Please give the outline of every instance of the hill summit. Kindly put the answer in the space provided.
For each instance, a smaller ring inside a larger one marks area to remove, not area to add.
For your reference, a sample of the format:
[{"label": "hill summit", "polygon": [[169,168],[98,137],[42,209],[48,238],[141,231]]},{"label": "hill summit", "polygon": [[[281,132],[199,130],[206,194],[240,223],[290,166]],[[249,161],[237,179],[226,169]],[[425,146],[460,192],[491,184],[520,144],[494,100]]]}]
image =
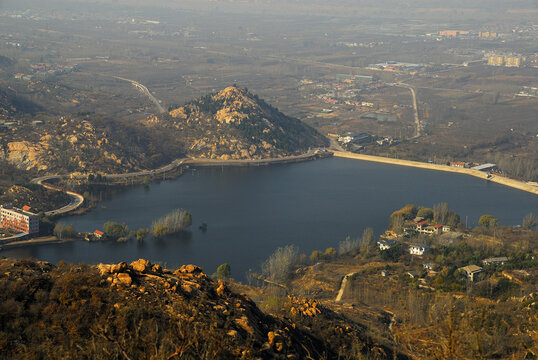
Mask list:
[{"label": "hill summit", "polygon": [[218,92],[209,94],[187,103],[181,107],[171,108],[169,114],[162,119],[155,118],[148,120],[148,124],[169,126],[180,130],[185,151],[187,156],[199,158],[224,159],[255,159],[288,156],[306,151],[310,148],[326,146],[328,141],[315,130],[297,119],[288,116],[247,90],[236,86],[230,86]]}]

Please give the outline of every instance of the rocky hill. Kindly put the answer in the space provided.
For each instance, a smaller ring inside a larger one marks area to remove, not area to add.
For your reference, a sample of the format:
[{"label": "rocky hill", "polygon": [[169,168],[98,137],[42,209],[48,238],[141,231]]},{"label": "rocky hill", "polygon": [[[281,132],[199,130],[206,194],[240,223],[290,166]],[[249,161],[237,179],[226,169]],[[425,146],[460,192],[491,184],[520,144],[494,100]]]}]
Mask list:
[{"label": "rocky hill", "polygon": [[364,335],[364,328],[310,300],[290,298],[295,314],[293,321],[263,313],[248,296],[232,292],[223,281],[216,282],[204,274],[200,268],[192,265],[183,266],[175,271],[165,269],[141,259],[130,264],[87,266],[61,263],[57,266],[43,262],[3,259],[0,264],[0,358],[12,359],[23,358],[160,359],[339,359],[343,358],[402,359],[407,358],[399,353],[395,355],[390,347],[381,345]]},{"label": "rocky hill", "polygon": [[48,121],[41,125],[31,125],[25,122],[9,130],[0,128],[0,158],[21,169],[34,172],[59,173],[102,173],[125,172],[156,167],[179,157],[222,159],[255,159],[280,157],[304,152],[311,148],[327,145],[326,139],[315,130],[296,119],[288,117],[246,90],[235,87],[229,87],[217,93],[211,94],[176,108],[163,116],[152,116],[139,122],[124,122],[92,116],[64,116]]},{"label": "rocky hill", "polygon": [[131,171],[138,168],[153,166],[153,161],[146,156],[145,148],[137,143],[138,132],[135,128],[123,127],[113,121],[107,122],[66,117],[60,117],[41,126],[34,126],[26,125],[9,132],[0,133],[0,159],[4,159],[18,168],[35,172],[65,173],[108,172]]},{"label": "rocky hill", "polygon": [[310,148],[326,146],[328,141],[315,130],[297,119],[289,117],[279,111],[245,89],[232,86],[219,92],[210,94],[179,107],[171,109],[168,117],[159,118],[151,117],[145,122],[148,127],[166,127],[177,133],[182,139],[186,153],[189,157],[219,159],[254,159],[280,157],[307,151]]}]

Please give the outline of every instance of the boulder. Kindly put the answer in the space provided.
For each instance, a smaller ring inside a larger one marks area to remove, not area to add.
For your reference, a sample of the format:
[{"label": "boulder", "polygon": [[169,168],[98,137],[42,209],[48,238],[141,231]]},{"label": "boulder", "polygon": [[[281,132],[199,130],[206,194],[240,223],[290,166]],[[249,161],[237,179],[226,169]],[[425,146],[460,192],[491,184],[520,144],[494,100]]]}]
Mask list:
[{"label": "boulder", "polygon": [[103,276],[109,274],[111,271],[111,265],[101,263],[97,265],[97,267],[99,271],[101,276]]},{"label": "boulder", "polygon": [[139,259],[139,260],[133,262],[129,265],[133,268],[132,269],[141,273],[144,273],[150,270],[151,268],[151,263],[147,260],[143,259]]},{"label": "boulder", "polygon": [[182,273],[197,274],[202,273],[202,269],[199,267],[195,265],[190,264],[188,265],[184,265],[178,270]]},{"label": "boulder", "polygon": [[132,282],[132,279],[130,275],[126,273],[118,273],[117,275],[117,279],[123,284],[127,286],[131,286]]},{"label": "boulder", "polygon": [[127,271],[128,266],[126,262],[120,262],[122,263],[111,265],[110,268],[110,272],[114,273],[118,273],[125,272],[126,269]]}]

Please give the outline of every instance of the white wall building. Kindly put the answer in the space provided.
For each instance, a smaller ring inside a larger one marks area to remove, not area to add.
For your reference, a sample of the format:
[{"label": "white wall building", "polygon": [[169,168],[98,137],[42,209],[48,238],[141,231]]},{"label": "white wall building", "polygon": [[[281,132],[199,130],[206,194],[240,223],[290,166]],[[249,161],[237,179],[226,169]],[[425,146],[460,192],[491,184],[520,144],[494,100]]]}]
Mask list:
[{"label": "white wall building", "polygon": [[35,214],[27,210],[19,209],[14,207],[10,205],[5,205],[0,207],[0,227],[5,228],[18,233],[35,234],[39,233],[39,217]]}]

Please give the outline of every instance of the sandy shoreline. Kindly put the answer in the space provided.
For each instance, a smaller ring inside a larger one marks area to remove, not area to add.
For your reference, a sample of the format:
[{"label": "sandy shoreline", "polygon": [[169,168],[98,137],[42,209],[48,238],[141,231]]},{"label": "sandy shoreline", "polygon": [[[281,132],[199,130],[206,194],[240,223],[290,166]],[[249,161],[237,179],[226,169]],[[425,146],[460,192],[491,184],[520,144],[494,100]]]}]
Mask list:
[{"label": "sandy shoreline", "polygon": [[444,165],[426,163],[408,160],[388,158],[377,156],[359,154],[348,152],[334,151],[333,156],[337,157],[353,159],[383,163],[404,166],[421,168],[425,169],[457,173],[469,175],[501,184],[507,186],[528,192],[533,194],[538,195],[538,187],[528,184],[524,182],[504,177],[498,175],[494,175],[488,179],[486,179],[486,173],[481,171],[465,168],[461,168]]}]

